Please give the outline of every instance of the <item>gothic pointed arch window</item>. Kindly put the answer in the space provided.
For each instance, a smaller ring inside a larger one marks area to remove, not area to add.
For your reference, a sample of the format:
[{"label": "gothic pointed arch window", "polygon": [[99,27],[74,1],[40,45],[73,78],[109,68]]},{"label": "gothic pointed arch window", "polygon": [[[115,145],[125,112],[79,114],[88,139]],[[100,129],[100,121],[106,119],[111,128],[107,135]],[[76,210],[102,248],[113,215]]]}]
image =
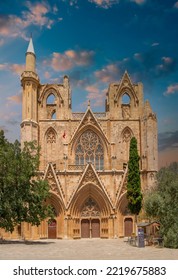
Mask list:
[{"label": "gothic pointed arch window", "polygon": [[47,105],[54,104],[55,104],[56,99],[53,93],[51,93],[47,96],[46,103]]},{"label": "gothic pointed arch window", "polygon": [[129,119],[131,116],[131,110],[130,106],[131,100],[130,96],[126,91],[122,96],[121,105],[122,109],[122,113],[123,119]]},{"label": "gothic pointed arch window", "polygon": [[131,100],[129,94],[127,92],[124,92],[123,96],[122,94],[122,104],[128,105],[128,103],[129,105]]},{"label": "gothic pointed arch window", "polygon": [[57,134],[55,130],[51,127],[49,128],[48,128],[45,134],[44,141],[45,139],[44,148],[44,160],[47,162],[45,163],[54,162],[52,163],[56,164],[57,158],[58,145],[57,144]]},{"label": "gothic pointed arch window", "polygon": [[94,165],[97,170],[103,170],[104,166],[104,150],[103,145],[100,139],[96,133],[91,130],[87,130],[79,137],[75,150],[75,161],[76,165],[85,165],[90,162],[91,163]]},{"label": "gothic pointed arch window", "polygon": [[129,151],[130,145],[130,141],[133,136],[133,132],[132,131],[129,127],[125,127],[124,130],[123,130],[121,135],[122,139],[122,144],[123,154],[125,162],[128,162],[129,158]]},{"label": "gothic pointed arch window", "polygon": [[46,134],[46,142],[48,143],[52,143],[50,144],[55,143],[56,143],[56,134],[53,128],[49,128]]},{"label": "gothic pointed arch window", "polygon": [[46,115],[47,119],[56,119],[57,102],[57,94],[56,94],[52,92],[51,91],[48,95],[47,93],[46,100]]},{"label": "gothic pointed arch window", "polygon": [[132,136],[132,132],[130,128],[128,127],[127,127],[123,130],[122,134],[122,138],[123,142],[127,142],[125,143],[130,142]]}]

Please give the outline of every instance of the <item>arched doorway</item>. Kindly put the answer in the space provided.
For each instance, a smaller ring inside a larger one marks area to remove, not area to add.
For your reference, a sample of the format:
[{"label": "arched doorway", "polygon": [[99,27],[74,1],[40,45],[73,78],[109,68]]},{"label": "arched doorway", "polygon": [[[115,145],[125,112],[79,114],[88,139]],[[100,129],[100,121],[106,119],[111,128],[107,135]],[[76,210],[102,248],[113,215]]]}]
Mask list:
[{"label": "arched doorway", "polygon": [[99,238],[100,236],[100,211],[97,203],[90,197],[85,201],[85,202],[82,207],[81,212],[81,238]]},{"label": "arched doorway", "polygon": [[57,231],[56,226],[57,224],[55,219],[51,220],[50,220],[48,224],[48,238],[51,239],[56,239],[57,237]]},{"label": "arched doorway", "polygon": [[132,218],[125,218],[124,223],[124,230],[125,236],[131,236],[133,232],[133,222]]}]

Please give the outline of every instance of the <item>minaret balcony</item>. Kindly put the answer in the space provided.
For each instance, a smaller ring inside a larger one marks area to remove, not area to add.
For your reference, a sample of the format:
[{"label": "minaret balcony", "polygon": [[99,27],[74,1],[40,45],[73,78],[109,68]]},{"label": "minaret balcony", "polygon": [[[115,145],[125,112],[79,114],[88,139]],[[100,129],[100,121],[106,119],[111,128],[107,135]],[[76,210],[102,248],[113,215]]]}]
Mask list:
[{"label": "minaret balcony", "polygon": [[38,76],[35,72],[31,71],[24,71],[21,75],[21,81],[24,80],[28,80],[26,79],[30,80],[28,79],[33,79],[39,82],[40,81]]}]

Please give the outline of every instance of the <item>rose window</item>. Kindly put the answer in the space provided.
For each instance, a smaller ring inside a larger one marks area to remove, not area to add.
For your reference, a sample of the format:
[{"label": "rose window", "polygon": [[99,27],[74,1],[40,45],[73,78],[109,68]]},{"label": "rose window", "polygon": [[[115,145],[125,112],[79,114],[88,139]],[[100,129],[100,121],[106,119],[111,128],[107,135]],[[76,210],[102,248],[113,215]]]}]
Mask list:
[{"label": "rose window", "polygon": [[102,143],[98,135],[91,130],[87,130],[82,134],[78,140],[78,143],[76,147],[75,154],[75,160],[77,165],[85,165],[88,163],[92,163],[95,167],[98,170],[102,170],[104,166],[104,151]]}]

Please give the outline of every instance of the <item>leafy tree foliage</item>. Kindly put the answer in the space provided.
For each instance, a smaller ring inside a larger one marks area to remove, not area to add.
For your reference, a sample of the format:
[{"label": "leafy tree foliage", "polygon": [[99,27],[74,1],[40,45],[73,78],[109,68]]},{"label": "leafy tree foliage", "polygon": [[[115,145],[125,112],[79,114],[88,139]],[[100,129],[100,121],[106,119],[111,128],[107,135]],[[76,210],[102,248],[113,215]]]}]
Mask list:
[{"label": "leafy tree foliage", "polygon": [[178,248],[178,190],[178,163],[172,163],[169,167],[165,167],[160,169],[158,173],[157,180],[157,185],[155,189],[148,193],[145,199],[144,207],[146,213],[149,217],[157,219],[161,225],[160,229],[160,233],[164,239],[164,246],[172,248]]},{"label": "leafy tree foliage", "polygon": [[38,178],[36,171],[39,165],[39,150],[37,146],[34,142],[25,143],[22,150],[19,142],[16,140],[14,144],[10,143],[5,139],[3,131],[0,131],[0,227],[1,227],[8,231],[13,231],[15,226],[23,222],[27,222],[33,225],[39,225],[41,220],[45,219],[47,217],[52,215],[51,207],[46,205],[45,202],[49,195],[49,188],[47,182]]},{"label": "leafy tree foliage", "polygon": [[139,157],[137,147],[137,141],[135,137],[134,136],[131,140],[130,145],[129,157],[128,168],[127,188],[127,195],[128,203],[128,207],[132,214],[138,215],[142,207],[142,201],[141,184],[140,180],[139,161]]}]

